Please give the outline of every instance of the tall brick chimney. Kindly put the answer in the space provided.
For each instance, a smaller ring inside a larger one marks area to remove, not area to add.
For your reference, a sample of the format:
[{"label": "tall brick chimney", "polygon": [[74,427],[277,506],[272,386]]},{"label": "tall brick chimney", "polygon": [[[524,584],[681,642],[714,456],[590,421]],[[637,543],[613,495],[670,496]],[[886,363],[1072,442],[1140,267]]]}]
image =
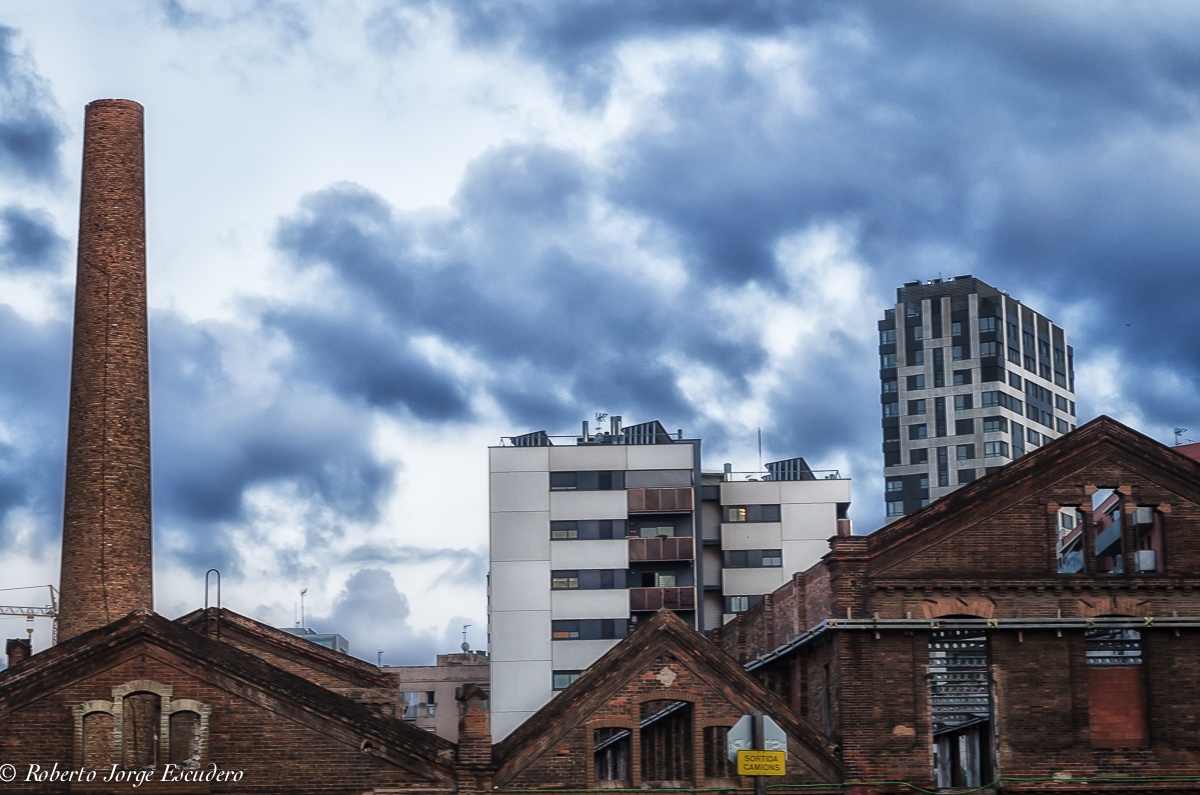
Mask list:
[{"label": "tall brick chimney", "polygon": [[111,99],[89,103],[85,117],[80,221],[60,588],[59,640],[65,640],[114,621],[139,608],[153,609],[152,578],[148,357],[147,332],[143,132],[143,107],[134,101]]}]

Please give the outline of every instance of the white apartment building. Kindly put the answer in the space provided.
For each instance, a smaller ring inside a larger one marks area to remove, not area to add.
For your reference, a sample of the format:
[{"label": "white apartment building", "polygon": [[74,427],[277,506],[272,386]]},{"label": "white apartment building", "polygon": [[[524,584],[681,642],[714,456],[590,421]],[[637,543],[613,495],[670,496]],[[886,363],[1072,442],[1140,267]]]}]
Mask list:
[{"label": "white apartment building", "polygon": [[635,623],[661,608],[671,609],[700,630],[712,629],[784,583],[792,572],[810,567],[826,550],[829,536],[848,531],[849,481],[834,477],[818,480],[800,458],[776,463],[750,481],[735,481],[733,473],[701,474],[700,439],[684,439],[681,431],[671,434],[657,421],[624,428],[615,416],[608,433],[590,433],[587,422],[577,436],[551,437],[542,431],[509,438],[489,450],[490,508],[489,638],[492,667],[491,720],[494,741],[500,741],[627,634]]}]

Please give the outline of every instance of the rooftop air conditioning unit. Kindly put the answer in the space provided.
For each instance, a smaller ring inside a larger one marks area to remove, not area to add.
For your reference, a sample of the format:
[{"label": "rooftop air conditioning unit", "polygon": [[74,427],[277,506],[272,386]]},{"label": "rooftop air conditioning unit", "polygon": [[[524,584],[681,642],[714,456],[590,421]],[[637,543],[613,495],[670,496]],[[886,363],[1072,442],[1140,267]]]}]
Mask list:
[{"label": "rooftop air conditioning unit", "polygon": [[1153,523],[1153,508],[1148,506],[1137,507],[1134,517],[1134,523],[1138,525],[1149,525]]},{"label": "rooftop air conditioning unit", "polygon": [[1135,565],[1137,572],[1153,572],[1157,570],[1155,550],[1137,550],[1136,554]]}]

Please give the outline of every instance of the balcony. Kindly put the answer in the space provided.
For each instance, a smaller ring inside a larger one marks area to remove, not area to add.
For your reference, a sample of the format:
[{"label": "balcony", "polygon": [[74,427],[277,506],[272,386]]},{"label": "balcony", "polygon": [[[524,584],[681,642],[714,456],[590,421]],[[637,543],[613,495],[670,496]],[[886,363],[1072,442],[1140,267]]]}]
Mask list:
[{"label": "balcony", "polygon": [[695,589],[691,587],[646,587],[646,588],[630,588],[630,612],[647,611],[653,611],[663,608],[682,611],[695,609]]},{"label": "balcony", "polygon": [[689,487],[668,487],[664,488],[635,488],[627,490],[627,508],[629,513],[658,512],[685,512],[693,510],[693,489]]},{"label": "balcony", "polygon": [[671,561],[692,560],[694,556],[693,538],[688,535],[678,537],[638,538],[629,538],[628,559],[630,563],[657,561]]}]

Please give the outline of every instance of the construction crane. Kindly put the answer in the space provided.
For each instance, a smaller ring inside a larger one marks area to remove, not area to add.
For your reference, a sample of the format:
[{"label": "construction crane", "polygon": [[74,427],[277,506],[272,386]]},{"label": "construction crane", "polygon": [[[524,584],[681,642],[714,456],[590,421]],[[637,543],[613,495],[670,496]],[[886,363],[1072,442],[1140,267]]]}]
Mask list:
[{"label": "construction crane", "polygon": [[31,606],[0,605],[0,616],[25,616],[28,622],[26,630],[31,637],[33,632],[33,619],[39,617],[49,617],[52,622],[52,644],[57,643],[57,634],[58,600],[57,590],[51,585],[44,586],[30,586],[19,588],[0,589],[2,591],[28,590],[43,587],[48,588],[50,596],[50,605],[37,607]]}]

